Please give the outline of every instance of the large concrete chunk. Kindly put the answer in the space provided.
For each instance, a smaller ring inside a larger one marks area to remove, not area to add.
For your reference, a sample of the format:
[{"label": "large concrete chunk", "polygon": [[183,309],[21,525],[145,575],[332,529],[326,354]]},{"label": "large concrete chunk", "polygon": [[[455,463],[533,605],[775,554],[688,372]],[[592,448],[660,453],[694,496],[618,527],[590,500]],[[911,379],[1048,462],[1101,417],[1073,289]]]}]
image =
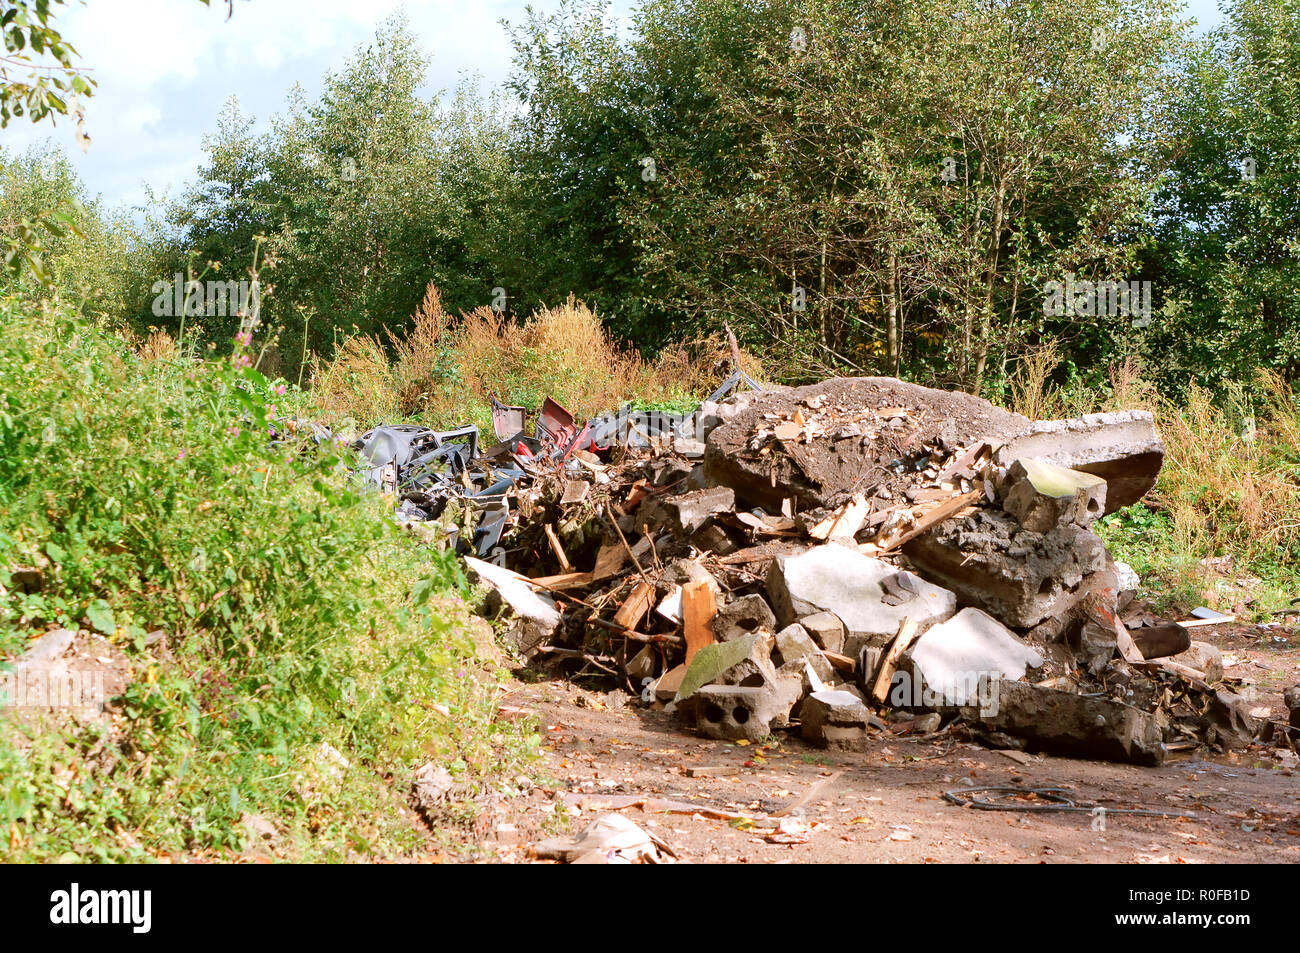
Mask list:
[{"label": "large concrete chunk", "polygon": [[[896,440],[876,439],[884,430],[897,437],[907,433],[909,446],[965,446],[981,438],[998,444],[1026,431],[1033,424],[1027,418],[1005,411],[974,395],[923,387],[889,377],[837,378],[802,387],[747,395],[746,407],[708,432],[704,465],[706,478],[712,483],[732,487],[739,498],[775,511],[786,497],[796,499],[801,510],[832,505],[861,488],[863,475],[875,465],[888,466],[895,454]],[[772,432],[777,422],[790,421],[797,411],[804,420],[825,425],[803,445],[774,452],[755,437]],[[897,430],[886,425],[897,416],[905,422]],[[898,476],[897,490],[910,481],[910,474]]]},{"label": "large concrete chunk", "polygon": [[783,680],[767,687],[746,686],[706,685],[695,694],[696,727],[701,733],[711,737],[735,740],[759,741],[770,734],[772,729],[788,723],[790,711],[798,697],[798,680]]},{"label": "large concrete chunk", "polygon": [[685,493],[664,499],[653,499],[642,506],[638,513],[638,519],[656,525],[666,522],[677,535],[688,537],[704,528],[718,514],[734,511],[735,505],[735,494],[729,487],[715,486]]},{"label": "large concrete chunk", "polygon": [[1206,642],[1192,641],[1186,651],[1173,656],[1171,660],[1205,674],[1205,681],[1211,685],[1222,680],[1224,676],[1224,668],[1221,651],[1216,647]]},{"label": "large concrete chunk", "polygon": [[1206,728],[1212,728],[1216,740],[1228,749],[1240,749],[1248,747],[1255,739],[1258,727],[1254,718],[1250,713],[1250,703],[1242,696],[1229,691],[1219,690],[1211,698],[1204,717]]},{"label": "large concrete chunk", "polygon": [[1068,523],[1042,535],[1022,529],[1013,517],[1000,511],[983,509],[963,519],[954,519],[906,543],[902,550],[920,573],[954,591],[962,604],[979,607],[1010,627],[1027,628],[1069,609],[1084,589],[1083,583],[1091,575],[1108,569],[1105,543],[1091,531]]},{"label": "large concrete chunk", "polygon": [[[834,613],[843,623],[847,632],[844,653],[855,656],[862,645],[894,638],[904,617],[913,619],[921,628],[950,618],[956,610],[955,594],[925,581],[886,562],[863,555],[856,550],[833,543],[819,546],[793,557],[780,557],[772,562],[766,582],[778,623],[784,627],[806,616],[826,611]],[[912,595],[903,602],[896,597],[900,590]],[[886,601],[887,590],[896,596]],[[903,585],[891,585],[891,579]]]},{"label": "large concrete chunk", "polygon": [[1062,524],[1071,523],[1086,527],[1105,511],[1106,483],[1101,477],[1031,458],[1020,458],[1009,467],[1003,482],[1002,503],[1004,510],[1014,516],[1023,528],[1033,532],[1045,533]]},{"label": "large concrete chunk", "polygon": [[801,618],[800,623],[817,644],[824,650],[837,653],[843,653],[846,634],[845,624],[832,612],[820,612]]},{"label": "large concrete chunk", "polygon": [[536,591],[526,578],[510,570],[467,555],[464,560],[468,570],[490,589],[489,610],[503,608],[513,621],[506,635],[521,653],[528,656],[549,639],[562,620],[553,600],[548,594]]},{"label": "large concrete chunk", "polygon": [[1046,750],[1062,754],[1156,766],[1163,762],[1166,752],[1160,725],[1154,716],[1138,709],[1106,698],[1089,697],[1015,681],[1003,680],[996,683],[996,702],[982,713],[982,720],[998,731],[1034,742]]},{"label": "large concrete chunk", "polygon": [[1123,411],[1089,415],[1067,420],[1033,422],[1029,428],[1008,440],[995,452],[994,461],[1001,466],[1010,466],[1017,458],[1030,457],[1098,476],[1107,482],[1105,513],[1113,512],[1139,500],[1154,486],[1163,462],[1165,448],[1156,431],[1152,414],[1146,411]]},{"label": "large concrete chunk", "polygon": [[975,608],[966,608],[946,622],[933,626],[918,639],[910,653],[913,671],[927,690],[939,699],[938,705],[964,706],[974,704],[977,699],[980,676],[1016,680],[1024,677],[1027,669],[1041,667],[1045,661],[1034,649],[1019,640],[1007,628],[985,613]]}]

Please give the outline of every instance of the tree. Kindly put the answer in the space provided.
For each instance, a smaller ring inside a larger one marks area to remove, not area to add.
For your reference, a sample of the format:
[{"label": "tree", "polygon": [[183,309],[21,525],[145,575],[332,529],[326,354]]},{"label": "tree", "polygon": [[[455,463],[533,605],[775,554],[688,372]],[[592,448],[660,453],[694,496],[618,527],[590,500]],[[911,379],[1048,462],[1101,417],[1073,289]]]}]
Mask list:
[{"label": "tree", "polygon": [[1177,117],[1181,135],[1169,152],[1170,173],[1157,201],[1148,265],[1168,289],[1165,306],[1146,343],[1153,367],[1161,367],[1169,387],[1184,387],[1189,378],[1212,387],[1229,380],[1250,381],[1258,367],[1276,369],[1290,382],[1300,375],[1300,149],[1300,4],[1293,0],[1236,0],[1227,6],[1227,21],[1211,35],[1211,46],[1188,64],[1180,78]]},{"label": "tree", "polygon": [[[1047,325],[1042,310],[1044,280],[1068,271],[1120,278],[1151,186],[1142,173],[1168,137],[1162,93],[1168,67],[1185,45],[1172,0],[762,0],[649,0],[637,12],[632,38],[619,44],[602,28],[600,3],[532,24],[517,40],[518,88],[528,107],[524,154],[536,170],[538,219],[568,264],[545,272],[578,293],[597,292],[622,329],[715,328],[725,319],[753,343],[778,345],[809,376],[844,367],[930,374],[978,390],[1026,340],[1044,333],[1080,334],[1097,319]],[[655,174],[637,175],[648,160]]]}]

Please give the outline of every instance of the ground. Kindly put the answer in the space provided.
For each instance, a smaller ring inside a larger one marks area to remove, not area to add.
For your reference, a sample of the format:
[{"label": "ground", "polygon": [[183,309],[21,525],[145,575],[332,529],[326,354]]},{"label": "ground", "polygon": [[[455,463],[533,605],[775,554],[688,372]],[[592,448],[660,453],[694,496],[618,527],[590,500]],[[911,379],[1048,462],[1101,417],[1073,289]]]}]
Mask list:
[{"label": "ground", "polygon": [[[632,795],[687,802],[700,808],[759,815],[795,806],[820,782],[824,782],[802,806],[804,820],[816,828],[804,844],[774,844],[745,824],[698,813],[659,813],[632,806],[622,813],[669,843],[683,862],[930,862],[947,863],[1110,862],[1139,863],[1300,862],[1300,789],[1295,759],[1280,760],[1260,746],[1239,754],[1177,754],[1159,769],[996,751],[943,735],[930,740],[881,735],[863,751],[821,751],[784,732],[777,746],[738,745],[701,738],[682,728],[671,716],[620,703],[624,696],[591,692],[559,680],[520,685],[505,701],[539,717],[551,782],[505,804],[485,848],[501,860],[526,861],[538,831],[554,828],[555,802],[566,794],[588,794],[586,809],[571,817],[571,832],[604,811],[599,797]],[[1224,650],[1228,676],[1256,679],[1259,693],[1255,703],[1282,715],[1281,687],[1300,681],[1300,637],[1295,632],[1242,627],[1196,634]],[[1100,831],[1090,815],[980,811],[946,803],[943,792],[971,784],[1064,788],[1071,798],[1088,805],[1187,811],[1195,820],[1110,815]]]}]

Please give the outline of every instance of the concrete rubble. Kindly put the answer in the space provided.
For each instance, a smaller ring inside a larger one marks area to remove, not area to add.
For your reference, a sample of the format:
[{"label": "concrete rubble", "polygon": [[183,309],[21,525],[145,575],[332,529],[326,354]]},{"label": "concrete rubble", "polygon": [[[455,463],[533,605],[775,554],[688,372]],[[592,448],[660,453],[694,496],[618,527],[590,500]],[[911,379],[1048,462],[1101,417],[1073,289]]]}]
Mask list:
[{"label": "concrete rubble", "polygon": [[1028,670],[1042,668],[1044,659],[999,622],[977,608],[966,608],[947,621],[929,628],[916,642],[910,653],[912,672],[920,691],[928,690],[937,698],[933,704],[925,707],[967,706],[976,702],[980,677],[1020,680]]},{"label": "concrete rubble", "polygon": [[849,691],[839,690],[822,690],[810,694],[803,702],[800,708],[801,734],[804,740],[819,747],[850,747],[867,739],[869,727],[884,729],[886,725],[872,713],[860,698]]},{"label": "concrete rubble", "polygon": [[465,554],[473,574],[492,594],[486,610],[506,618],[511,642],[531,665],[570,678],[614,679],[642,704],[674,710],[686,725],[710,737],[755,741],[792,728],[812,745],[848,745],[913,722],[1071,755],[1155,764],[1170,746],[1228,748],[1250,743],[1257,727],[1211,646],[1193,642],[1177,620],[1154,619],[1133,603],[1139,582],[1130,568],[1113,561],[1093,526],[1100,516],[1137,501],[1153,486],[1164,456],[1151,414],[1135,411],[1035,422],[971,396],[882,378],[835,379],[806,387],[760,390],[735,375],[693,415],[610,414],[582,424],[549,399],[540,412],[536,437],[523,436],[524,408],[500,408],[499,445],[482,453],[456,450],[451,435],[385,443],[372,436],[366,478],[391,485],[393,461],[440,453],[484,489],[432,499],[450,480],[425,478],[422,488],[397,494],[422,511],[429,529]]}]

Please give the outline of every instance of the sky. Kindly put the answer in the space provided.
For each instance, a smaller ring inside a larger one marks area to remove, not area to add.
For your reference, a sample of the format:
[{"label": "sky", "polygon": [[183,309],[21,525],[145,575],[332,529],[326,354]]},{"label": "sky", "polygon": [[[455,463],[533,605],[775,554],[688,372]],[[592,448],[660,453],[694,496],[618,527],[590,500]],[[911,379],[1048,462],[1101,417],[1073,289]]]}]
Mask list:
[{"label": "sky", "polygon": [[[159,198],[179,193],[203,163],[202,136],[214,130],[221,106],[232,93],[263,129],[272,114],[282,112],[289,89],[298,82],[314,100],[326,71],[340,69],[355,49],[371,40],[380,21],[403,8],[432,61],[426,86],[428,93],[454,89],[466,75],[474,78],[484,90],[503,83],[510,69],[510,42],[502,21],[523,22],[527,0],[236,0],[229,22],[225,0],[212,0],[211,9],[194,0],[90,0],[67,9],[57,22],[99,84],[85,107],[90,149],[85,155],[74,144],[71,124],[64,119],[55,127],[13,121],[0,134],[0,146],[20,150],[47,139],[68,154],[91,195],[99,195],[107,208],[123,208],[135,218],[146,204],[150,187]],[[1205,30],[1220,22],[1215,0],[1188,0],[1188,11]],[[546,13],[558,6],[555,0],[530,0],[534,9]],[[625,16],[634,0],[620,0],[614,8]]]}]

